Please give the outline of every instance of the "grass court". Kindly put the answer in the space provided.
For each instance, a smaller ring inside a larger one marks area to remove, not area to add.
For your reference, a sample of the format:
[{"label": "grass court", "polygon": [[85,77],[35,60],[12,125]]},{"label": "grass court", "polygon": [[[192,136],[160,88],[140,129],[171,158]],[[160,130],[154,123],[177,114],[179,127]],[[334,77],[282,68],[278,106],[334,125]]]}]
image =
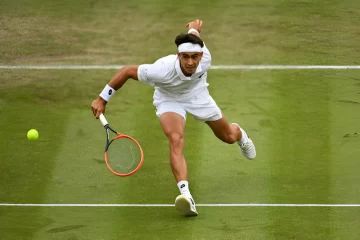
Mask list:
[{"label": "grass court", "polygon": [[[156,116],[152,100],[153,88],[130,79],[107,105],[107,118],[113,127],[139,141],[145,153],[145,161],[140,171],[131,177],[121,178],[112,175],[106,166],[103,157],[105,134],[100,122],[93,117],[90,105],[117,70],[111,69],[17,69],[1,68],[0,76],[0,240],[48,239],[60,240],[163,239],[359,239],[360,207],[315,206],[311,207],[257,206],[198,206],[199,217],[186,219],[171,206],[143,207],[125,207],[97,206],[91,207],[51,206],[6,206],[2,204],[173,204],[178,192],[169,164],[168,143]],[[201,35],[212,55],[214,65],[330,65],[351,66],[360,65],[360,3],[352,0],[289,0],[167,1],[163,0],[105,1],[47,1],[3,0],[0,4],[0,66],[13,66],[132,65],[150,63],[177,50],[174,41],[177,34],[186,31],[186,22],[199,18],[205,21]],[[188,116],[185,135],[185,157],[188,163],[190,188],[196,204],[360,204],[360,69],[300,69],[272,70],[211,69],[207,75],[211,94],[229,121],[241,123],[256,145],[258,155],[254,161],[245,160],[237,146],[224,144],[215,137],[208,126]],[[35,127],[41,135],[37,141],[27,141],[25,132]]]}]

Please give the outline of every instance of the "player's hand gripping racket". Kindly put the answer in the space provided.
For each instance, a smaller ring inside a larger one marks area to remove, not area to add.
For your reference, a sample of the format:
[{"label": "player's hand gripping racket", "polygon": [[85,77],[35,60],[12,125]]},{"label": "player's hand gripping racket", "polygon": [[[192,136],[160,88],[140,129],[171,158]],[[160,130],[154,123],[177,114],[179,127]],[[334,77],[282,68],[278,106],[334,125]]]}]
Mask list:
[{"label": "player's hand gripping racket", "polygon": [[[99,118],[106,131],[106,144],[105,151],[104,155],[107,166],[112,173],[118,176],[129,176],[133,174],[139,170],[144,160],[144,156],[143,151],[139,143],[133,138],[129,136],[120,133],[112,129],[109,125],[104,115],[102,113]],[[117,136],[110,140],[109,135],[109,130],[116,134]]]}]

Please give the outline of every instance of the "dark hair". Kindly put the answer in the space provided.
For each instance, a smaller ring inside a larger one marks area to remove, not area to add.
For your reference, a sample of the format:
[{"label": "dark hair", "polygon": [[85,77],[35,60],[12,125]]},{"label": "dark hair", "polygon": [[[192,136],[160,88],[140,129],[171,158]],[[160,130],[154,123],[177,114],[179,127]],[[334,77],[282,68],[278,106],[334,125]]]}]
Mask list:
[{"label": "dark hair", "polygon": [[202,48],[204,45],[204,44],[202,40],[197,36],[193,34],[181,34],[177,36],[175,40],[175,44],[177,45],[177,48],[180,44],[190,42],[190,43],[199,44]]}]

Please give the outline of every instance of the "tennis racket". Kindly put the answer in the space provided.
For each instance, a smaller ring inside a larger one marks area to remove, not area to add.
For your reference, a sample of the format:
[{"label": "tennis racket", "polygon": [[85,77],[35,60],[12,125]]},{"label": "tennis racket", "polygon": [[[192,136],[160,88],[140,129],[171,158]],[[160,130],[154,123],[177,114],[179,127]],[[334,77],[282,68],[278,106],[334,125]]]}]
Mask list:
[{"label": "tennis racket", "polygon": [[[106,164],[110,171],[117,176],[123,177],[132,175],[139,170],[142,165],[144,160],[144,156],[143,151],[139,143],[133,138],[127,135],[122,134],[112,129],[109,125],[104,115],[102,113],[99,118],[106,131],[106,144],[104,156]],[[117,135],[114,138],[110,140],[109,130]]]}]

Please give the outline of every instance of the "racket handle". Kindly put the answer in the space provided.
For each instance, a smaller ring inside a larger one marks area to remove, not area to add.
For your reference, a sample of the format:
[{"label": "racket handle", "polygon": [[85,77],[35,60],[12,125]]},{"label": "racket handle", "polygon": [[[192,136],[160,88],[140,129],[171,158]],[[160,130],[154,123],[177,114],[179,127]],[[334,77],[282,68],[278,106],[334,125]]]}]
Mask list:
[{"label": "racket handle", "polygon": [[101,122],[104,127],[108,125],[108,123],[104,115],[101,113],[99,118]]}]

